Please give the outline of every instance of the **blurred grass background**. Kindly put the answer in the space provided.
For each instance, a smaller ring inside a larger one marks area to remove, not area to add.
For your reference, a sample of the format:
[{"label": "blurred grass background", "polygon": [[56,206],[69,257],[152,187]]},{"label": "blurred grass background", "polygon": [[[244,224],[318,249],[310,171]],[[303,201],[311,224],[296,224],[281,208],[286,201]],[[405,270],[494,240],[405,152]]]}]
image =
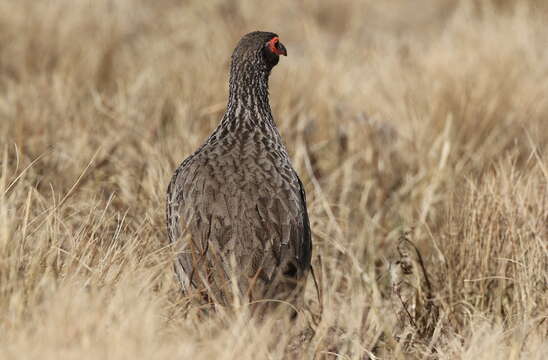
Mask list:
[{"label": "blurred grass background", "polygon": [[[0,359],[112,358],[253,359],[309,358],[322,359],[340,358],[543,359],[547,357],[548,278],[548,3],[541,1],[358,1],[264,1],[98,0],[0,0]],[[239,37],[252,30],[276,31],[289,51],[270,76],[271,103],[276,120],[306,188],[314,242],[314,264],[321,278],[321,307],[312,282],[307,289],[307,306],[298,324],[251,321],[245,307],[233,313],[220,312],[205,318],[177,292],[164,225],[165,188],[175,167],[204,141],[225,111],[229,57]],[[440,313],[435,335],[409,350],[394,340],[392,332],[396,322],[387,273],[401,232],[413,228],[412,239],[424,256]]]}]

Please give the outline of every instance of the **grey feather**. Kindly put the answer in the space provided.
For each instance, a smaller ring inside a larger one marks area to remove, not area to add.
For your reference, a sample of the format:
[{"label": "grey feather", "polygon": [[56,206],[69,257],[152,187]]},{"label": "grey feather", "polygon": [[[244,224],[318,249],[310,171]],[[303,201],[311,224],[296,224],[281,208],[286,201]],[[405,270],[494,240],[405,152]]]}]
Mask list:
[{"label": "grey feather", "polygon": [[303,287],[310,267],[311,251],[311,234],[303,185],[292,166],[286,149],[272,117],[268,96],[268,77],[279,58],[269,53],[266,44],[277,35],[272,33],[254,32],[242,37],[232,56],[228,106],[220,124],[201,147],[178,167],[168,187],[167,196],[167,222],[169,238],[178,251],[175,268],[185,294],[196,291],[208,298],[222,304],[228,304],[237,296],[248,296],[249,300],[274,299],[293,302],[302,297]]}]

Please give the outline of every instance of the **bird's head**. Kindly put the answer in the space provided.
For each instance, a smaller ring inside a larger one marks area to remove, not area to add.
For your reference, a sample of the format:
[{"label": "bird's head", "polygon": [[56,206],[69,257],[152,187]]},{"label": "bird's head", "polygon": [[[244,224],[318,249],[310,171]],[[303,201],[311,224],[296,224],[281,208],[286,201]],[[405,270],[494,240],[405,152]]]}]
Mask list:
[{"label": "bird's head", "polygon": [[280,54],[281,55],[287,56],[287,51],[285,47],[280,41],[278,35],[274,33],[268,32],[255,31],[247,34],[241,38],[233,53],[232,58],[233,65],[236,64],[244,64],[266,70],[268,72],[278,63]]}]

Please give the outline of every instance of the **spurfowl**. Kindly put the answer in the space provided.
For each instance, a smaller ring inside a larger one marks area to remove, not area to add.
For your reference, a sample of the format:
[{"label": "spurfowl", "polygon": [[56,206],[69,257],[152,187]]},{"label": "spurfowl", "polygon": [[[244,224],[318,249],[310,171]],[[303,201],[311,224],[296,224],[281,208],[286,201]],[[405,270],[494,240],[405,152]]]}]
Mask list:
[{"label": "spurfowl", "polygon": [[286,49],[275,33],[257,31],[247,34],[240,40],[233,53],[230,71],[228,106],[220,123],[203,145],[177,168],[169,185],[167,193],[167,222],[169,238],[178,251],[175,268],[185,294],[197,294],[217,304],[225,305],[233,302],[236,296],[246,301],[274,299],[298,305],[302,299],[304,284],[310,267],[311,251],[311,235],[303,185],[292,166],[286,149],[274,122],[269,103],[268,81],[271,70],[278,63],[280,55],[287,55]]}]

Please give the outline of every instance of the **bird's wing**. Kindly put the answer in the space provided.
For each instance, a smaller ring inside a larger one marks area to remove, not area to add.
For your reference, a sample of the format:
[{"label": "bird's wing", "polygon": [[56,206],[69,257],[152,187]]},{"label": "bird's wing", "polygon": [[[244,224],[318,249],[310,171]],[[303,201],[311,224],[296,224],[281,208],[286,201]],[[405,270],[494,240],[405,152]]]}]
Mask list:
[{"label": "bird's wing", "polygon": [[200,172],[199,160],[192,156],[184,161],[176,170],[168,187],[167,192],[166,217],[168,232],[168,237],[178,254],[175,265],[175,269],[185,291],[187,290],[191,283],[194,287],[196,284],[193,275],[195,271],[194,266],[195,261],[199,260],[195,255],[205,254],[207,250],[208,244],[206,237],[197,237],[191,235],[196,233],[196,227],[202,226],[204,216],[207,212],[204,201],[192,201],[193,198],[202,193],[205,185]]},{"label": "bird's wing", "polygon": [[[294,172],[286,179],[276,172],[268,181],[250,181],[244,186],[236,173],[220,178],[206,171],[200,160],[196,159],[181,166],[174,176],[168,190],[167,218],[170,242],[175,242],[180,239],[178,262],[179,266],[178,273],[183,286],[196,285],[196,262],[209,266],[214,265],[223,269],[217,276],[217,282],[231,278],[228,274],[235,275],[233,271],[238,270],[238,285],[243,292],[250,286],[250,279],[259,278],[268,283],[281,271],[287,276],[299,279],[307,273],[310,264],[311,250],[311,235],[304,190],[302,184]],[[188,233],[188,238],[182,239]]]},{"label": "bird's wing", "polygon": [[300,246],[299,255],[299,260],[301,268],[305,271],[309,268],[311,260],[312,250],[312,244],[310,223],[308,213],[306,199],[306,194],[302,182],[296,173],[295,173],[299,186],[300,197],[302,209],[302,218],[303,228]]},{"label": "bird's wing", "polygon": [[216,159],[197,153],[193,158],[185,160],[175,173],[168,188],[167,219],[169,238],[177,251],[176,271],[185,291],[190,286],[201,288],[199,283],[208,285],[215,296],[222,297],[221,287],[226,286],[236,268],[232,266],[234,262],[244,270],[248,262],[248,255],[252,254],[253,244],[248,242],[249,236],[245,225],[240,216],[245,213],[245,202],[242,195],[237,193],[237,185],[234,176],[223,177],[218,170],[223,166]]},{"label": "bird's wing", "polygon": [[[254,249],[261,249],[256,257],[262,260],[261,265],[263,271],[267,278],[271,278],[277,270],[281,270],[286,276],[299,278],[307,272],[309,267],[311,254],[311,235],[304,190],[298,177],[294,174],[289,181],[283,181],[280,176],[279,186],[270,187],[262,186],[255,190],[258,196],[249,198],[245,207],[245,218],[248,225],[249,233],[247,238],[253,238]],[[258,263],[252,269],[257,270]],[[276,184],[275,178],[272,183]]]}]

